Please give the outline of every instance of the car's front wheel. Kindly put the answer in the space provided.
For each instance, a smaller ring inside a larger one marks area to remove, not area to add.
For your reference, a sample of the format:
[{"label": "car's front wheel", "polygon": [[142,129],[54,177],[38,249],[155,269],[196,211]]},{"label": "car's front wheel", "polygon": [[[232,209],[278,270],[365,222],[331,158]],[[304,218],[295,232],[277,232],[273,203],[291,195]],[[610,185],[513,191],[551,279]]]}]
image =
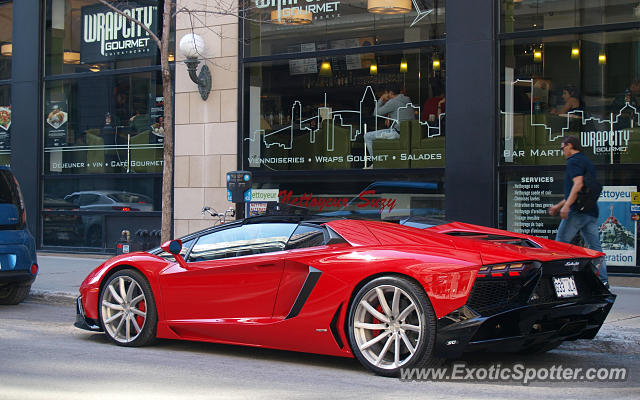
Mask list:
[{"label": "car's front wheel", "polygon": [[435,314],[428,298],[422,288],[413,282],[400,277],[389,276],[377,278],[363,286],[354,297],[348,316],[348,336],[354,355],[364,366],[380,375],[387,376],[398,376],[401,368],[424,367],[437,364],[438,360],[432,356],[436,332]]},{"label": "car's front wheel", "polygon": [[151,288],[145,277],[138,271],[127,269],[117,272],[109,278],[101,290],[100,299],[100,321],[108,337],[117,344],[123,346],[141,346],[149,344],[155,341],[157,321],[157,314],[155,302]]}]

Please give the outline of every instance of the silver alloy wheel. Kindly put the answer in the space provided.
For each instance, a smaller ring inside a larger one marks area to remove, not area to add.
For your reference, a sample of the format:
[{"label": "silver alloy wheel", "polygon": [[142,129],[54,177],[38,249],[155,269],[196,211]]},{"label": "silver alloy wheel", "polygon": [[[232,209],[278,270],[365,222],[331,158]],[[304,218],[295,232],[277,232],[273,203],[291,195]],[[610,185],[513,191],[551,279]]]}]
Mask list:
[{"label": "silver alloy wheel", "polygon": [[401,367],[413,358],[422,338],[422,328],[424,324],[424,316],[419,312],[415,302],[406,292],[398,287],[390,285],[381,285],[371,289],[362,298],[356,308],[353,321],[354,335],[358,348],[367,361],[378,368],[387,369],[395,369]]},{"label": "silver alloy wheel", "polygon": [[105,289],[102,299],[102,315],[104,327],[112,338],[121,343],[129,343],[135,340],[139,336],[143,329],[147,318],[146,310],[147,306],[147,301],[141,287],[135,279],[125,275],[112,280]]}]

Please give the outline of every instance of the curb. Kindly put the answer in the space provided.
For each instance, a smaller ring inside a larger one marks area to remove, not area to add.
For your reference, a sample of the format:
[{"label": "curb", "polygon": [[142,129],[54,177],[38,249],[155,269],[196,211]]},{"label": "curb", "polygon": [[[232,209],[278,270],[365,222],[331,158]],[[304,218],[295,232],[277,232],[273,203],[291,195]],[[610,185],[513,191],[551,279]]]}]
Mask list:
[{"label": "curb", "polygon": [[76,300],[79,294],[77,294],[66,292],[58,292],[43,290],[31,289],[29,296],[28,295],[27,300],[39,303],[45,303],[50,304],[52,303],[66,305],[75,306]]}]

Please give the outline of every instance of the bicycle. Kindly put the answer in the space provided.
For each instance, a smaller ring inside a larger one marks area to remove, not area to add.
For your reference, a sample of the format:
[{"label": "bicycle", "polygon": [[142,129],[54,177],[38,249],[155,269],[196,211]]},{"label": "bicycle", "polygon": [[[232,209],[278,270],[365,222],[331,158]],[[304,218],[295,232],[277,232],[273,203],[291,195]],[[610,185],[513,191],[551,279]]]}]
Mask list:
[{"label": "bicycle", "polygon": [[214,209],[213,209],[208,206],[202,207],[201,214],[204,215],[207,213],[212,217],[217,217],[218,219],[217,223],[214,223],[214,226],[224,224],[227,220],[228,217],[234,218],[236,213],[235,208],[231,207],[223,213],[219,213]]}]

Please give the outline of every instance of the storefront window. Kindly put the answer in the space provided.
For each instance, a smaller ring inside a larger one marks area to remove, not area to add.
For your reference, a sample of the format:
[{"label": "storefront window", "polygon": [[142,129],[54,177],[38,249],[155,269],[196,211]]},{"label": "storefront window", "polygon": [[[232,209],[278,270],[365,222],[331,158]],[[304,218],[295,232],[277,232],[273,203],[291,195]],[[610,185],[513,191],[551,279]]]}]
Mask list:
[{"label": "storefront window", "polygon": [[245,27],[246,46],[244,56],[262,56],[285,53],[311,52],[334,49],[353,48],[375,45],[440,39],[444,38],[445,13],[445,0],[396,0],[392,2],[385,2],[370,0],[354,0],[340,1],[324,0],[308,1],[249,0],[245,13],[247,20]]},{"label": "storefront window", "polygon": [[[130,229],[137,225],[155,225],[157,217],[153,212],[161,210],[161,178],[148,179],[131,177],[95,179],[88,177],[47,177],[44,182],[42,225],[42,242],[43,246],[113,247],[123,229]],[[132,236],[137,232],[131,232]]]},{"label": "storefront window", "polygon": [[11,87],[8,85],[1,85],[0,88],[0,165],[9,166],[11,159]]},{"label": "storefront window", "polygon": [[[80,72],[94,72],[111,69],[140,67],[159,64],[156,42],[139,26],[132,23],[95,0],[47,0],[45,43],[45,75],[65,74]],[[119,8],[142,22],[153,32],[160,36],[162,2],[154,0],[137,0],[125,2]]]},{"label": "storefront window", "polygon": [[518,31],[552,29],[617,23],[636,22],[640,15],[640,6],[636,0],[601,0],[597,1],[583,0],[502,0],[501,5],[501,32],[514,32]]},{"label": "storefront window", "polygon": [[[544,171],[526,171],[502,173],[501,182],[501,204],[507,205],[507,213],[500,213],[501,219],[500,223],[509,230],[554,240],[560,220],[558,216],[550,216],[547,212],[547,208],[563,199],[564,170]],[[598,202],[599,216],[597,221],[603,250],[607,255],[607,265],[618,267],[636,267],[638,259],[638,245],[636,223],[632,218],[630,210],[631,193],[638,190],[637,172],[632,170],[621,170],[606,171],[598,169],[596,178],[600,182],[605,183],[602,194]],[[579,235],[574,239],[574,243],[583,245]]]},{"label": "storefront window", "polygon": [[163,166],[163,103],[161,74],[154,72],[78,79],[48,81],[45,88],[44,137],[44,174],[115,173],[161,173]]},{"label": "storefront window", "polygon": [[[445,75],[443,47],[433,47],[389,53],[368,53],[246,64],[245,112],[244,167],[268,170],[325,170],[363,168],[378,169],[444,167]],[[374,131],[381,132],[380,136],[372,136]],[[389,97],[384,92],[394,92]],[[393,110],[385,110],[383,104]]]},{"label": "storefront window", "polygon": [[13,5],[11,1],[0,1],[0,79],[9,79],[11,76],[12,54],[13,50],[12,43],[12,37]]},{"label": "storefront window", "polygon": [[[260,182],[253,187],[257,190],[268,189],[278,189],[280,213],[309,213],[328,216],[338,216],[375,219],[398,222],[409,217],[429,217],[444,218],[444,175],[441,170],[432,170],[426,173],[408,174],[402,177],[393,177],[374,179],[348,175],[325,177],[310,180],[304,177],[277,177],[272,175],[259,178]],[[275,212],[270,207],[273,203],[252,202],[248,204],[249,216]]]},{"label": "storefront window", "polygon": [[637,38],[638,30],[528,39],[508,40],[503,42],[501,49],[501,160],[504,165],[563,165],[565,161],[560,146],[563,137],[570,135],[579,137],[586,155],[598,164],[627,164],[640,162],[640,109],[639,105],[640,95],[640,43]]}]

